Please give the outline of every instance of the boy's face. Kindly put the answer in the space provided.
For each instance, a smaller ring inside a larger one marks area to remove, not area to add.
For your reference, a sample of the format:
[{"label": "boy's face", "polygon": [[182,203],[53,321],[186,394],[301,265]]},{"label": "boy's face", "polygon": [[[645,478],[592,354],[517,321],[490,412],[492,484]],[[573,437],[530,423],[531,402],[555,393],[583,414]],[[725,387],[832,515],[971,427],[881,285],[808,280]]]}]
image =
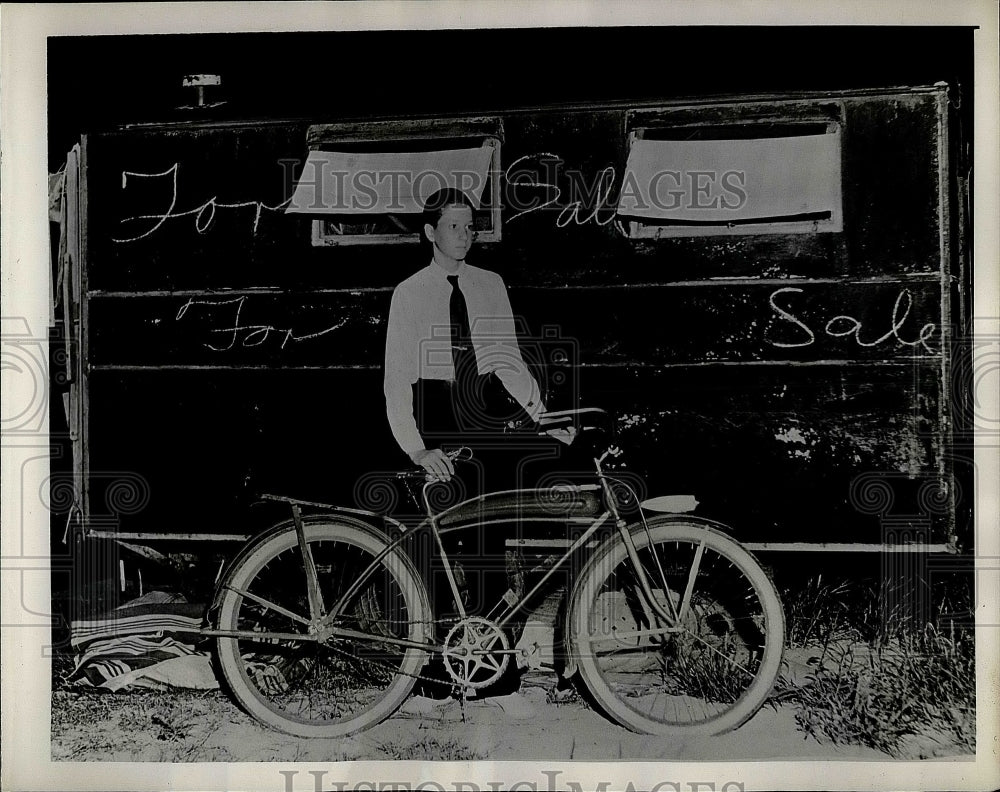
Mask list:
[{"label": "boy's face", "polygon": [[471,247],[474,231],[472,210],[465,206],[451,206],[444,209],[435,228],[425,223],[424,230],[427,237],[439,251],[449,258],[458,261],[462,261]]}]

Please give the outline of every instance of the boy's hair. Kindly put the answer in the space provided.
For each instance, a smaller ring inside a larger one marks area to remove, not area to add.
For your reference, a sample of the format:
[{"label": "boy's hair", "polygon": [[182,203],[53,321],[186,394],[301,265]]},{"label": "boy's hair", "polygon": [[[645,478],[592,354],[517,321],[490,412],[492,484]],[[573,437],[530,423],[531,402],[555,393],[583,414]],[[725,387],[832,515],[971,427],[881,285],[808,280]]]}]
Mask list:
[{"label": "boy's hair", "polygon": [[445,209],[454,206],[465,206],[475,213],[475,208],[470,198],[461,190],[454,188],[441,188],[430,195],[424,205],[423,216],[423,224],[436,227]]}]

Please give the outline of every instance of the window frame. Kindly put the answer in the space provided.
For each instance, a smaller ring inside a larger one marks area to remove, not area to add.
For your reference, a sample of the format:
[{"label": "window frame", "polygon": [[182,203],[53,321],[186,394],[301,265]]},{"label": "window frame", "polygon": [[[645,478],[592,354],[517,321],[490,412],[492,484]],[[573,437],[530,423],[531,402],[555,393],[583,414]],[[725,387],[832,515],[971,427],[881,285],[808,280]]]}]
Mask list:
[{"label": "window frame", "polygon": [[[844,197],[843,166],[844,127],[843,106],[840,102],[778,103],[761,104],[689,105],[678,107],[630,111],[626,116],[627,147],[626,156],[630,153],[636,140],[644,139],[647,132],[657,132],[720,128],[737,126],[766,128],[778,125],[785,130],[796,127],[811,128],[823,125],[827,134],[836,135],[840,156],[840,180],[839,201],[831,210],[831,217],[796,220],[750,220],[737,223],[707,223],[703,225],[674,224],[650,222],[622,215],[628,239],[640,242],[691,237],[771,235],[776,234],[842,233],[844,229],[843,201]],[[764,134],[745,139],[763,139],[788,136]],[[707,120],[699,119],[699,114],[713,116]]]},{"label": "window frame", "polygon": [[[386,151],[403,150],[409,144],[438,144],[441,150],[460,147],[471,148],[470,141],[478,141],[482,146],[492,148],[487,174],[487,183],[480,204],[491,221],[489,230],[476,231],[474,238],[477,244],[489,244],[501,241],[501,155],[504,137],[501,119],[492,117],[467,119],[397,120],[313,125],[307,132],[308,150],[335,150],[338,145],[376,145]],[[311,223],[311,243],[313,247],[336,247],[354,245],[388,245],[421,243],[422,233],[329,234],[325,230],[326,217],[314,218]]]}]

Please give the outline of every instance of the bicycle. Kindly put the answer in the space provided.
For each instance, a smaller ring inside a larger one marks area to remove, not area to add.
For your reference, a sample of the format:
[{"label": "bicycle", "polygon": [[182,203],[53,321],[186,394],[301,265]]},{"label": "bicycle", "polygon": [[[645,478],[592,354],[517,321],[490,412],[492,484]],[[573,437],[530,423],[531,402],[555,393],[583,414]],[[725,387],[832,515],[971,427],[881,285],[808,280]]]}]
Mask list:
[{"label": "bicycle", "polygon": [[[390,515],[273,495],[264,498],[289,505],[292,516],[249,541],[222,575],[208,617],[219,669],[234,698],[249,714],[268,726],[302,737],[339,737],[369,728],[392,715],[404,702],[432,657],[440,657],[452,684],[463,694],[499,680],[514,653],[507,632],[512,620],[570,558],[581,559],[581,571],[570,584],[563,633],[567,677],[575,676],[606,716],[636,732],[671,736],[717,734],[739,727],[759,710],[772,690],[780,666],[784,639],[784,617],[778,593],[765,570],[719,523],[686,513],[693,505],[670,497],[644,500],[634,522],[624,520],[619,494],[635,497],[634,487],[604,469],[606,461],[622,452],[610,444],[594,460],[593,482],[488,493],[436,511],[433,494],[439,484],[420,471],[399,473],[399,479],[419,483],[424,516],[417,527],[408,527]],[[499,616],[466,615],[458,578],[441,536],[495,522],[510,522],[527,517],[567,522],[579,533],[529,590],[505,599]],[[429,532],[458,615],[443,624],[433,616],[428,588],[405,547]],[[597,429],[602,410],[591,409],[546,415],[547,424],[571,425],[578,434]],[[448,454],[457,463],[469,455],[461,449]],[[606,535],[594,546],[592,540],[603,527]]]}]

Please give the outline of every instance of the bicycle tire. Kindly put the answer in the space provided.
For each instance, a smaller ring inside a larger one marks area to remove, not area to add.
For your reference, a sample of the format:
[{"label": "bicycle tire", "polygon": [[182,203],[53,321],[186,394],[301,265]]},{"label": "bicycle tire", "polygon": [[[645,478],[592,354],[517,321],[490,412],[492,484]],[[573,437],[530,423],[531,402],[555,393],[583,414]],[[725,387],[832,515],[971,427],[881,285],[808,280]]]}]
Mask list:
[{"label": "bicycle tire", "polygon": [[[424,650],[380,643],[377,638],[395,636],[423,642],[431,614],[427,592],[411,561],[398,549],[388,553],[348,605],[335,625],[371,633],[372,640],[332,638],[327,644],[271,638],[255,641],[224,636],[216,640],[216,655],[223,678],[238,704],[262,724],[301,737],[337,738],[369,728],[393,714],[409,694],[428,655]],[[220,581],[217,603],[218,629],[306,633],[308,627],[241,594],[252,593],[307,619],[309,615],[305,572],[293,521],[277,525],[245,548]],[[305,537],[314,557],[324,602],[328,608],[389,543],[385,537],[365,523],[339,518],[303,518]],[[368,684],[370,691],[355,687]]]},{"label": "bicycle tire", "polygon": [[664,736],[714,735],[735,729],[755,714],[768,698],[779,672],[784,641],[784,617],[780,598],[768,574],[748,551],[716,528],[716,524],[696,518],[661,517],[648,520],[649,532],[640,524],[629,528],[655,597],[664,608],[682,609],[692,568],[698,560],[685,615],[677,632],[642,636],[633,633],[664,628],[663,618],[655,614],[634,575],[623,539],[615,537],[604,544],[587,563],[571,597],[567,638],[581,681],[599,706],[614,720],[633,731]]}]

